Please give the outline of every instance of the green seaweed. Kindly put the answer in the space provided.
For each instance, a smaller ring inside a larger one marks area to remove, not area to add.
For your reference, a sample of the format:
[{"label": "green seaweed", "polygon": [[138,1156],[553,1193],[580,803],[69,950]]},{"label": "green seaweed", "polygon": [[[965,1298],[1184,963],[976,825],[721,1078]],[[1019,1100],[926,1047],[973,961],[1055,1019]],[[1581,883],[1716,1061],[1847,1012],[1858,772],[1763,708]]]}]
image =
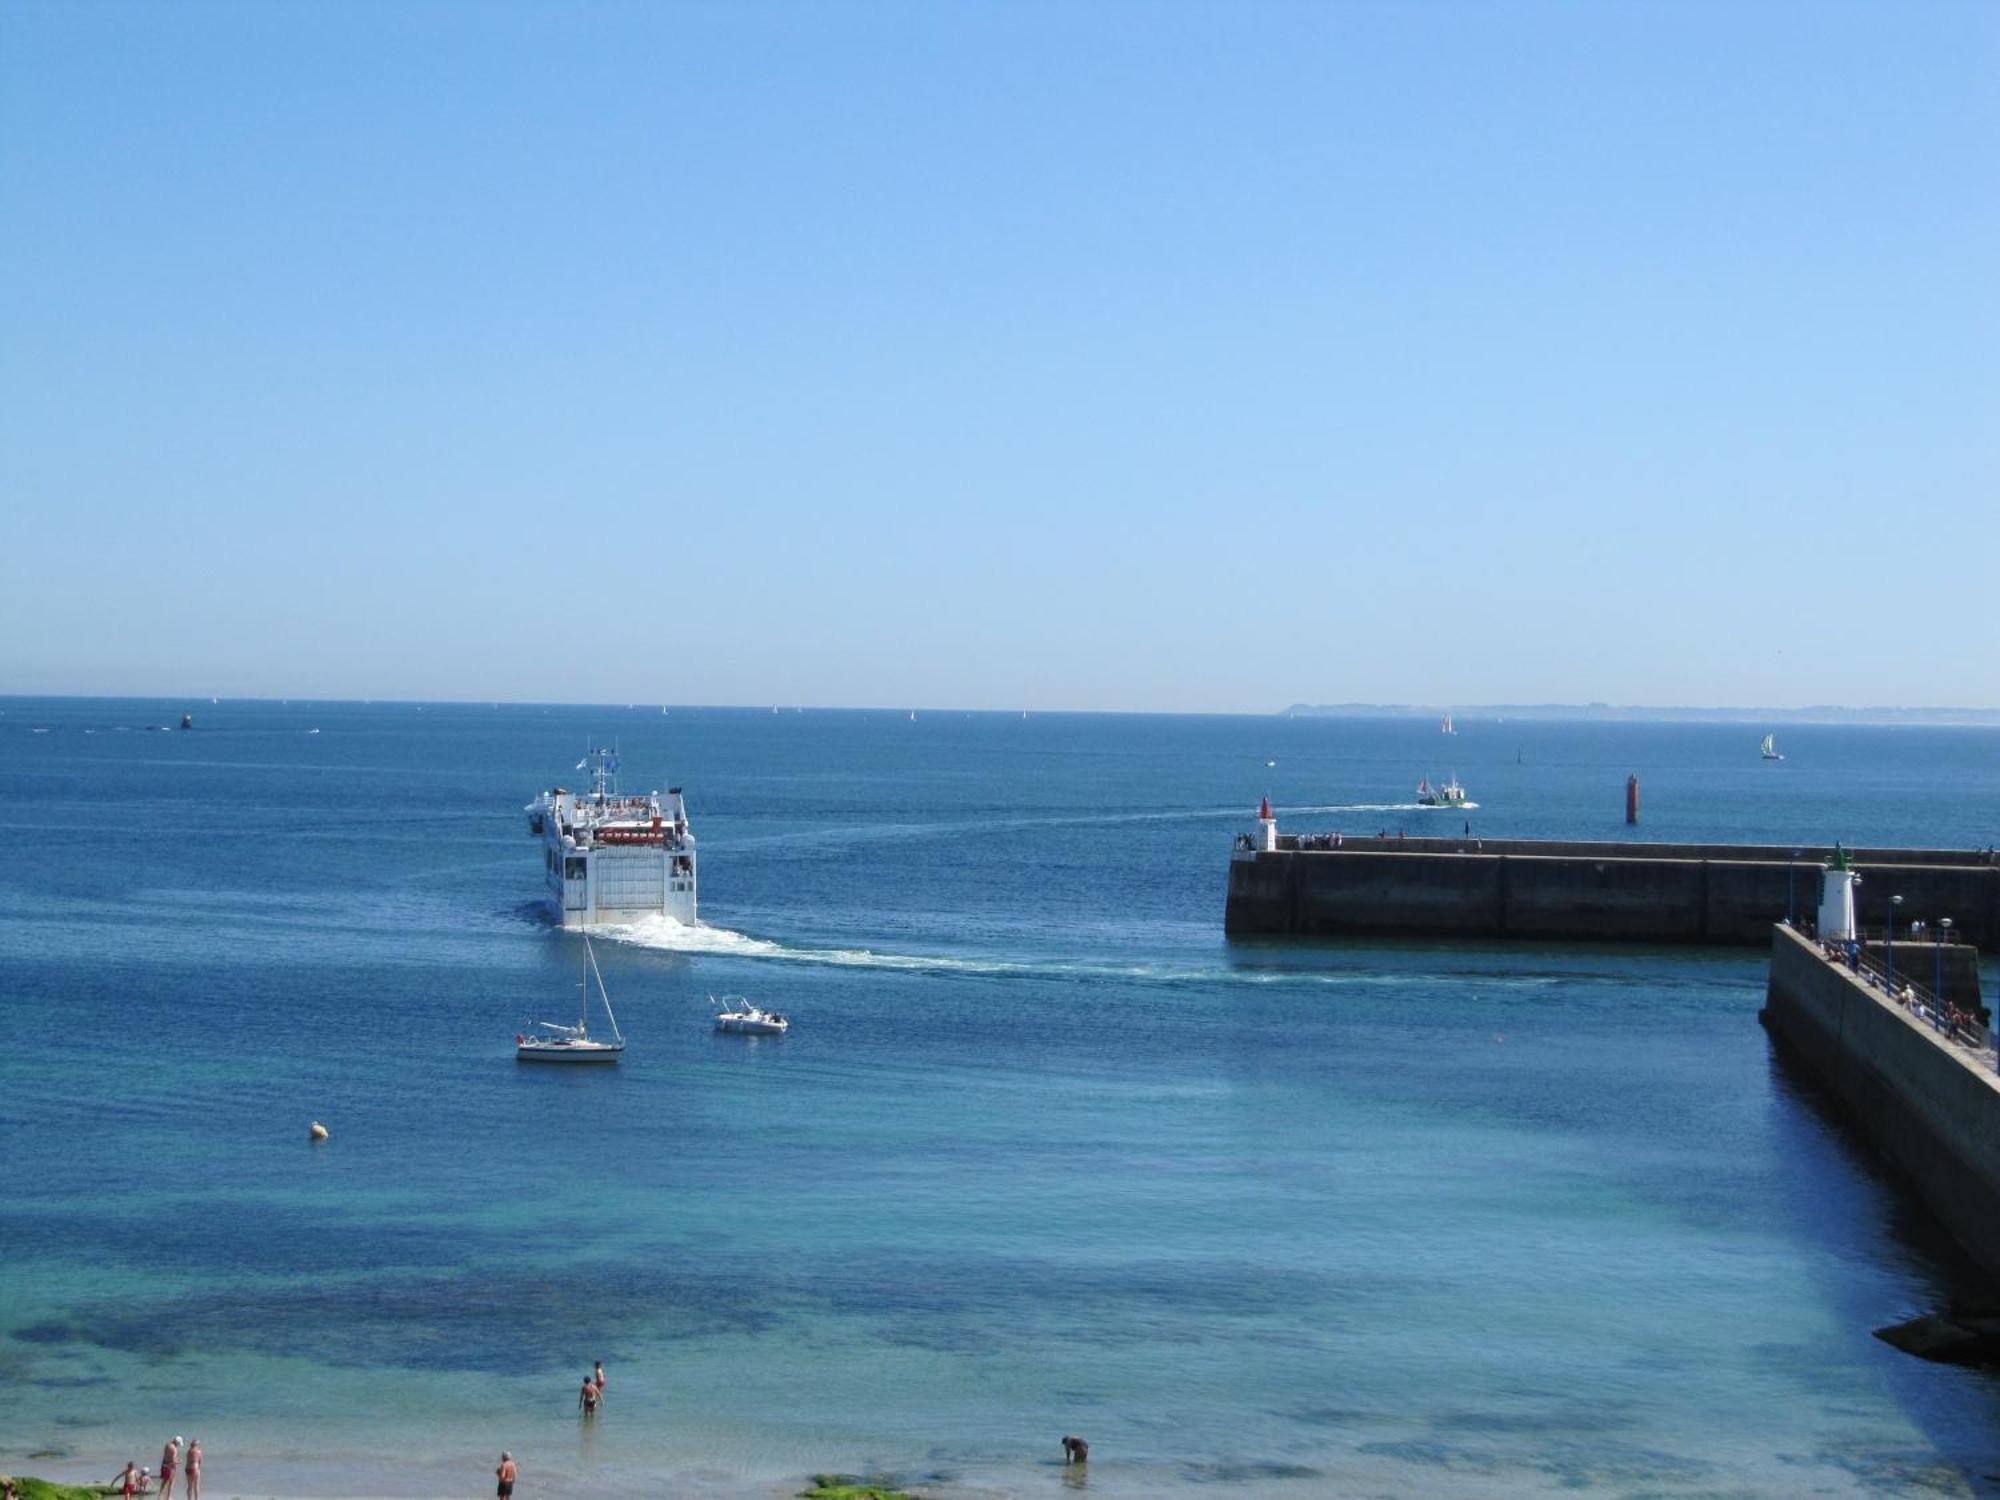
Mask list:
[{"label": "green seaweed", "polygon": [[18,1477],[10,1480],[16,1487],[22,1500],[97,1500],[117,1492],[114,1487],[93,1485],[81,1486],[60,1485],[33,1477]]},{"label": "green seaweed", "polygon": [[812,1488],[800,1493],[801,1500],[922,1500],[921,1496],[877,1480],[848,1475],[821,1474],[812,1476]]}]

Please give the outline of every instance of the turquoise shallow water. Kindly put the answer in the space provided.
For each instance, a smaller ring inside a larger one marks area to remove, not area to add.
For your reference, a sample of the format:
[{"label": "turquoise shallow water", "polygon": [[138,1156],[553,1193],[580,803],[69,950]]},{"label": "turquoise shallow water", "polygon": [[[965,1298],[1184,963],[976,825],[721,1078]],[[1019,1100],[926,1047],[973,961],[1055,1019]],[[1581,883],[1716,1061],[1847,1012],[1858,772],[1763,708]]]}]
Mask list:
[{"label": "turquoise shallow water", "polygon": [[[538,1494],[784,1493],[815,1468],[877,1468],[1007,1496],[1068,1493],[1055,1438],[1084,1432],[1099,1495],[1764,1495],[2000,1492],[1995,1381],[1901,1358],[1869,1335],[1947,1295],[1957,1264],[1766,1044],[1760,955],[1406,945],[1231,946],[1219,936],[1228,843],[1268,787],[1290,827],[1427,830],[1439,815],[1396,810],[1419,774],[1456,770],[1475,795],[1475,832],[1619,837],[1624,774],[1645,778],[1648,836],[1980,844],[2000,837],[2000,738],[1988,731],[1793,728],[1780,766],[1755,759],[1760,727],[1468,723],[1447,743],[1428,722],[982,716],[326,705],[198,705],[196,731],[160,734],[183,704],[0,701],[0,995],[11,1045],[0,1056],[0,1467],[104,1477],[177,1431],[204,1439],[212,1493],[469,1493],[510,1446]],[[517,1067],[506,1044],[524,1015],[565,1005],[578,948],[538,913],[539,857],[519,809],[598,733],[619,736],[630,783],[685,784],[703,851],[703,930],[650,927],[598,946],[633,1051],[618,1071],[577,1077]],[[745,990],[798,1018],[779,1042],[713,1036],[708,994]],[[612,1374],[607,1412],[584,1428],[572,1401],[592,1357]]]}]

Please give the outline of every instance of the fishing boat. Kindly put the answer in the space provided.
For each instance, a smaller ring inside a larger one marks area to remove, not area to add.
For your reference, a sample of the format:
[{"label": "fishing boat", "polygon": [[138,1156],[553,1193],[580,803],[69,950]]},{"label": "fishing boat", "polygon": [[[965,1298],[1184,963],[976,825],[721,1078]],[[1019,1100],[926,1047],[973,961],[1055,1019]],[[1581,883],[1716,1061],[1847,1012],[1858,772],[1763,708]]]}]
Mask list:
[{"label": "fishing boat", "polygon": [[1775,734],[1767,734],[1763,739],[1761,746],[1761,758],[1768,761],[1779,761],[1785,758],[1775,747]]},{"label": "fishing boat", "polygon": [[[579,1020],[574,1026],[546,1021],[536,1023],[536,1029],[547,1034],[516,1033],[515,1039],[517,1060],[524,1062],[584,1063],[617,1063],[626,1045],[617,1024],[587,934],[584,940],[585,966],[579,982]],[[593,978],[611,1030],[611,1041],[592,1037],[587,1029],[588,998]]]},{"label": "fishing boat", "polygon": [[1463,807],[1467,801],[1467,793],[1454,774],[1441,786],[1433,787],[1427,777],[1421,778],[1416,791],[1417,805],[1424,807]]},{"label": "fishing boat", "polygon": [[711,1003],[719,1003],[726,1008],[716,1016],[715,1030],[729,1033],[755,1035],[782,1035],[788,1030],[790,1022],[784,1015],[763,1010],[741,995],[725,995],[720,998],[710,995]]}]

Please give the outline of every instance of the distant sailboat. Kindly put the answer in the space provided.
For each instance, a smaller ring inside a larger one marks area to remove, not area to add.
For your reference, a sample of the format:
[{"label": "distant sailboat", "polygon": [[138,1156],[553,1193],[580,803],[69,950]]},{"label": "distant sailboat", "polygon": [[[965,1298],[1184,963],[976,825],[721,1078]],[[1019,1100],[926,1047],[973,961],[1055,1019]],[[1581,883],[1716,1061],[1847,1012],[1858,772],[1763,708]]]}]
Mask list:
[{"label": "distant sailboat", "polygon": [[916,712],[914,710],[909,712],[908,718],[910,722],[915,722],[917,718]]},{"label": "distant sailboat", "polygon": [[1447,735],[1454,735],[1456,731],[1450,713],[1446,712],[1441,720],[1440,732]]},{"label": "distant sailboat", "polygon": [[1761,755],[1764,760],[1771,761],[1781,761],[1785,757],[1775,748],[1775,734],[1767,734],[1764,738],[1761,745]]}]

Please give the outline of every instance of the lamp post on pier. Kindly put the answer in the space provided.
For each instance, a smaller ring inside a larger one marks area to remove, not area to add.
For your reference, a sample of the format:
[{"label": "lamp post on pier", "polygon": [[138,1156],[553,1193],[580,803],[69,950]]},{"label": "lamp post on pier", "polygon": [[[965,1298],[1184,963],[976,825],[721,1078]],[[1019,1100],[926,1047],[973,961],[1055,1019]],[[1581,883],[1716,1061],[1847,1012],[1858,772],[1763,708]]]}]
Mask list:
[{"label": "lamp post on pier", "polygon": [[1896,910],[1902,903],[1903,897],[1899,894],[1892,894],[1889,899],[1887,935],[1885,950],[1887,987],[1892,1000],[1894,996],[1893,952],[1894,934],[1894,918]]},{"label": "lamp post on pier", "polygon": [[1953,921],[1949,916],[1939,919],[1935,951],[1934,992],[1934,1003],[1940,1010],[1943,1005],[1942,962],[1942,949],[1947,940]]}]

